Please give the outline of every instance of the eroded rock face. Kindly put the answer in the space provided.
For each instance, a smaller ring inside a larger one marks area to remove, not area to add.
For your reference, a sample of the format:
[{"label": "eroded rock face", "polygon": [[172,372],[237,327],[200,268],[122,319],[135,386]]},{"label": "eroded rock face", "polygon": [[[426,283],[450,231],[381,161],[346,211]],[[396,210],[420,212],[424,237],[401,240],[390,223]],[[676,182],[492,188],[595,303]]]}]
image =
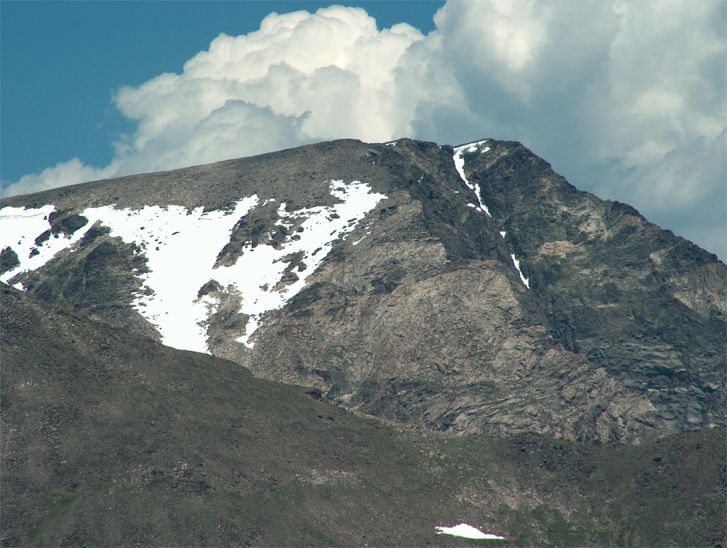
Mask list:
[{"label": "eroded rock face", "polygon": [[[416,192],[389,195],[386,215],[373,216],[372,233],[354,248],[348,241],[316,274],[308,291],[267,324],[251,354],[231,356],[264,376],[317,387],[330,399],[344,406],[397,421],[412,422],[440,430],[501,432],[539,431],[569,438],[636,443],[667,432],[715,426],[724,420],[723,347],[724,266],[712,256],[648,223],[631,207],[602,201],[575,189],[517,143],[481,143],[465,156],[467,178],[478,183],[491,217],[465,205],[460,198],[474,202],[462,186],[448,187],[441,173],[436,189],[427,189],[422,178]],[[401,143],[396,147],[411,167],[432,162],[430,150],[422,160],[420,144]],[[647,258],[655,249],[683,265],[678,269],[657,267]],[[508,258],[515,254],[531,288],[524,287]],[[691,262],[684,252],[702,258]]]},{"label": "eroded rock face", "polygon": [[[258,205],[234,222],[228,240],[220,244],[210,269],[231,267],[258,245],[277,249],[300,237],[303,220],[288,213],[338,204],[329,190],[331,180],[362,181],[380,201],[360,219],[347,223],[303,288],[282,306],[255,318],[258,328],[241,342],[251,318],[242,312],[246,294],[211,277],[193,293],[211,304],[204,326],[209,352],[241,363],[261,377],[309,386],[341,406],[383,418],[452,432],[541,433],[573,439],[635,443],[676,431],[708,428],[725,423],[725,265],[700,248],[648,222],[633,208],[578,191],[521,144],[488,140],[456,148],[402,139],[394,147],[341,140],[257,157],[159,174],[136,176],[3,200],[0,207],[55,205],[71,233],[85,207],[113,204],[133,209],[148,204],[231,210],[241,198],[255,195]],[[148,267],[143,249],[103,233],[103,220],[79,243],[39,269],[13,278],[39,297],[87,310],[115,325],[156,334],[133,307],[133,295],[142,289],[137,277]],[[284,292],[297,282],[317,250],[286,254],[280,276],[266,291]],[[113,296],[114,307],[106,306],[105,296]]]},{"label": "eroded rock face", "polygon": [[654,428],[677,429],[711,427],[723,420],[724,405],[726,273],[724,265],[713,255],[647,221],[632,207],[616,202],[602,201],[573,187],[551,170],[549,165],[518,144],[504,143],[493,146],[494,162],[485,155],[474,156],[468,165],[489,201],[494,216],[501,218],[516,251],[524,257],[523,266],[531,280],[532,294],[545,316],[548,332],[565,347],[587,357],[590,363],[603,368],[620,386],[647,399],[656,410]]}]

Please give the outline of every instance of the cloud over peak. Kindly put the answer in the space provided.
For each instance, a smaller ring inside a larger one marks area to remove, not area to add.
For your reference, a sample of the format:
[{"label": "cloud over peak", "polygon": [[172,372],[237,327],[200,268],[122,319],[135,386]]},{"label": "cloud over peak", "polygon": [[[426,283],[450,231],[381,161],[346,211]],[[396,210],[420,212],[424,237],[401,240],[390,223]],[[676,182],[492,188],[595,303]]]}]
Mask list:
[{"label": "cloud over peak", "polygon": [[478,137],[513,138],[524,142],[580,187],[633,204],[650,218],[727,257],[727,243],[718,235],[725,224],[725,45],[726,6],[722,1],[598,2],[541,3],[531,0],[482,0],[475,2],[449,1],[435,14],[436,29],[426,36],[406,23],[380,30],[364,9],[338,6],[266,16],[256,31],[241,36],[220,35],[185,63],[181,74],[164,73],[136,87],[124,87],[114,96],[117,109],[138,127],[115,144],[116,158],[106,167],[84,166],[77,158],[23,178],[7,187],[4,194],[19,194],[96,178],[166,169],[277,150],[310,142],[346,137],[378,142],[404,136],[455,143]]}]

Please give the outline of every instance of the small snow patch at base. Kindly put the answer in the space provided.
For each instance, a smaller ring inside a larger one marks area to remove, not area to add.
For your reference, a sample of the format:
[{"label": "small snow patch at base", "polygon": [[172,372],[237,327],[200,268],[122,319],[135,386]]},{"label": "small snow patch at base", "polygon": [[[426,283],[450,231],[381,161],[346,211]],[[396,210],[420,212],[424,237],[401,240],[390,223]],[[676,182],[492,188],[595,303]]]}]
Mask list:
[{"label": "small snow patch at base", "polygon": [[452,527],[440,526],[436,526],[437,534],[443,534],[465,538],[486,540],[505,540],[505,537],[504,537],[490,533],[485,533],[474,527],[463,523]]}]

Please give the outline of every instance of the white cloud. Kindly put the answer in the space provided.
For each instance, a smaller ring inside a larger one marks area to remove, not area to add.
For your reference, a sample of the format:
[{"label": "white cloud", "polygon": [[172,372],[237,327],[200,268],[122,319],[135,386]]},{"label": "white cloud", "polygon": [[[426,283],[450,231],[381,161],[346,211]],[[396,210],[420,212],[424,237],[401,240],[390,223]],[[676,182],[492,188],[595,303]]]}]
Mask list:
[{"label": "white cloud", "polygon": [[652,219],[727,257],[726,242],[717,236],[725,224],[725,32],[727,4],[718,0],[633,2],[622,1],[545,3],[532,0],[450,1],[435,14],[436,30],[426,36],[405,23],[381,31],[363,9],[334,6],[310,13],[269,14],[255,32],[239,36],[219,35],[207,48],[187,61],[181,74],[162,74],[136,87],[122,88],[114,100],[121,113],[138,124],[135,132],[116,144],[115,160],[105,168],[86,167],[76,159],[25,177],[7,188],[6,193],[28,192],[95,178],[173,168],[280,149],[309,142],[344,137],[378,142],[406,135],[449,143],[480,137],[513,138],[524,142],[580,187],[635,205]]},{"label": "white cloud", "polygon": [[[603,196],[631,203],[652,220],[687,237],[727,258],[726,217],[727,196],[725,160],[727,119],[725,101],[726,3],[718,1],[691,3],[674,0],[651,2],[576,2],[548,3],[525,0],[510,2],[483,0],[475,2],[448,2],[435,17],[440,43],[431,59],[437,60],[436,72],[457,83],[458,93],[447,92],[422,101],[410,126],[419,137],[455,142],[486,136],[522,140],[578,186]],[[415,45],[401,63],[415,65],[421,44]]]},{"label": "white cloud", "polygon": [[41,173],[25,175],[15,182],[9,184],[3,190],[3,195],[8,196],[41,191],[53,188],[75,184],[81,182],[103,179],[113,177],[119,167],[115,161],[105,168],[100,168],[84,165],[78,157],[45,169]]},{"label": "white cloud", "polygon": [[122,172],[172,168],[192,162],[198,163],[280,149],[312,141],[344,137],[356,137],[373,141],[389,139],[395,127],[397,112],[392,101],[395,88],[395,70],[401,57],[411,43],[423,37],[416,29],[404,24],[378,31],[374,20],[363,10],[333,6],[311,14],[303,11],[280,15],[273,13],[264,19],[259,30],[246,35],[233,37],[222,34],[212,41],[208,50],[199,53],[185,63],[182,74],[163,74],[135,88],[125,87],[116,95],[116,104],[121,113],[138,123],[137,133],[127,143],[120,156]]}]

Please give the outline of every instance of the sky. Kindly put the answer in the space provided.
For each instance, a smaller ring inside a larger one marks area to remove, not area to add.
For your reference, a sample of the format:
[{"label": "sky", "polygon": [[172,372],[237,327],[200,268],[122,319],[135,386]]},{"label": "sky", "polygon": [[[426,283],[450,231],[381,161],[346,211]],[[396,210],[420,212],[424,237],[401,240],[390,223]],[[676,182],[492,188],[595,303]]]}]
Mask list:
[{"label": "sky", "polygon": [[20,194],[89,180],[188,166],[343,137],[378,143],[403,136],[454,144],[487,137],[520,140],[581,189],[633,205],[650,220],[727,258],[727,109],[726,104],[727,2],[720,0],[596,0],[539,2],[528,0],[367,1],[336,5],[311,1],[289,2],[16,2],[0,1],[0,195]]}]

